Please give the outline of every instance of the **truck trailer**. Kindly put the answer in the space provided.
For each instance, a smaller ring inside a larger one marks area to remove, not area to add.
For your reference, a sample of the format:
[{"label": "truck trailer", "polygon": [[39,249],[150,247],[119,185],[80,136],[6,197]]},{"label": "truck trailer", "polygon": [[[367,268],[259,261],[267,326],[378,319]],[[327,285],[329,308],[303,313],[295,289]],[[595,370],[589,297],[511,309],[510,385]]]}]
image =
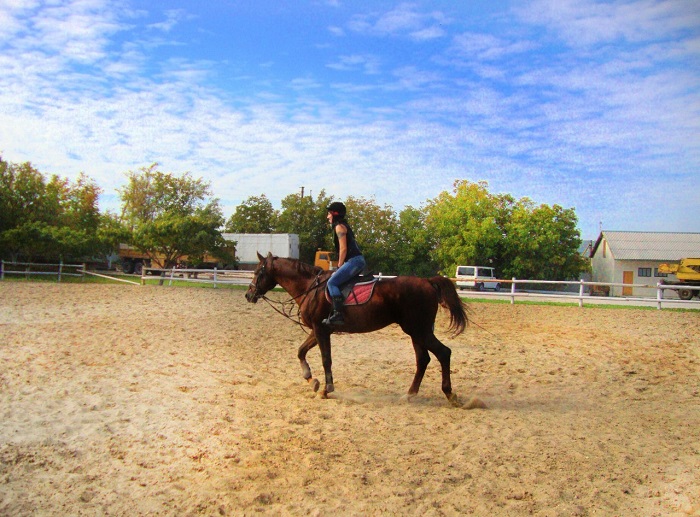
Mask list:
[{"label": "truck trailer", "polygon": [[235,254],[237,258],[240,269],[249,270],[253,270],[259,261],[256,254],[266,255],[269,253],[279,257],[299,259],[299,236],[296,234],[257,234],[235,233],[223,233],[222,235],[225,240],[235,242]]}]

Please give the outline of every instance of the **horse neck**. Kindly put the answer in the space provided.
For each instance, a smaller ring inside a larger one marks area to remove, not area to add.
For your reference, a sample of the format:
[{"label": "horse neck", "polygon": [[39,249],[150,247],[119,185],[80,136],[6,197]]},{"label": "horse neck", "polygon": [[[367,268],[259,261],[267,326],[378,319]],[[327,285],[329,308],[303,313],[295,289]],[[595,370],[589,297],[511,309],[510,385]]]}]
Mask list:
[{"label": "horse neck", "polygon": [[292,296],[298,296],[309,289],[316,276],[310,273],[298,269],[295,263],[291,261],[283,259],[276,259],[282,263],[274,267],[275,279],[280,286],[288,293]]}]

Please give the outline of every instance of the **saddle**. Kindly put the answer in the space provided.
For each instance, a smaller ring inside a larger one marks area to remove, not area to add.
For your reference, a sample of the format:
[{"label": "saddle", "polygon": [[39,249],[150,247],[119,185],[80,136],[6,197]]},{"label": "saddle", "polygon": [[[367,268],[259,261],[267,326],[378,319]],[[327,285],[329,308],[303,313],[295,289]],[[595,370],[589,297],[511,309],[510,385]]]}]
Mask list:
[{"label": "saddle", "polygon": [[[341,286],[341,292],[344,299],[344,305],[361,305],[368,302],[371,299],[375,285],[379,279],[372,274],[366,275],[359,275],[353,278]],[[330,302],[332,301],[326,289],[325,293],[326,299]]]}]

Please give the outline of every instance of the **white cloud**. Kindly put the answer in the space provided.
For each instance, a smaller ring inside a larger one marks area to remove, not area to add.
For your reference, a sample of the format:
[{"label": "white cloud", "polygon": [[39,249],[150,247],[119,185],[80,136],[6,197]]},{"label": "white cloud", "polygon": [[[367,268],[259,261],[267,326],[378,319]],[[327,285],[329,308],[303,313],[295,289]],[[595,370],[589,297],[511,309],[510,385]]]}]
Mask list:
[{"label": "white cloud", "polygon": [[356,32],[365,33],[380,36],[407,36],[418,41],[422,41],[439,38],[445,35],[444,26],[449,23],[448,18],[439,11],[421,12],[415,4],[403,3],[386,12],[355,16],[348,24],[349,29]]},{"label": "white cloud", "polygon": [[189,16],[183,9],[171,9],[164,12],[166,20],[148,25],[149,28],[168,33],[172,31],[183,19],[192,19],[193,17]]},{"label": "white cloud", "polygon": [[700,4],[692,1],[664,0],[646,0],[605,2],[586,0],[539,0],[519,6],[516,11],[522,19],[534,25],[548,26],[565,41],[572,46],[605,44],[619,40],[633,42],[648,41],[678,36],[681,32],[696,31],[700,17]]},{"label": "white cloud", "polygon": [[356,54],[352,55],[342,55],[334,62],[327,65],[328,68],[340,71],[362,71],[364,74],[373,75],[380,73],[380,59],[378,56],[369,54]]},{"label": "white cloud", "polygon": [[335,36],[336,36],[340,37],[345,36],[345,31],[340,27],[334,26],[330,26],[329,28],[328,26],[328,31]]}]

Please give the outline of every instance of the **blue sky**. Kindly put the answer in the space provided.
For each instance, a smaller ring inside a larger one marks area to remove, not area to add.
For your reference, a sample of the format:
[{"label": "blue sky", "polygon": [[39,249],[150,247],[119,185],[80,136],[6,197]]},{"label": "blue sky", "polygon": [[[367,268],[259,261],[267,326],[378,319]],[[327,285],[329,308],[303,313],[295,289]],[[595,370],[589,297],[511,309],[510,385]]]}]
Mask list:
[{"label": "blue sky", "polygon": [[400,211],[405,205],[419,206],[451,187],[456,179],[489,181],[490,191],[575,208],[583,238],[596,238],[600,222],[605,230],[700,231],[700,2],[693,0],[637,0],[600,2],[585,0],[483,1],[257,1],[0,0],[0,153],[8,162],[30,161],[43,172],[73,178],[83,171],[103,188],[102,209],[118,210],[117,189],[125,183],[125,173],[159,161],[162,171],[191,174],[209,180],[228,217],[248,196],[264,194],[275,204],[304,185],[306,193],[367,197]]}]

